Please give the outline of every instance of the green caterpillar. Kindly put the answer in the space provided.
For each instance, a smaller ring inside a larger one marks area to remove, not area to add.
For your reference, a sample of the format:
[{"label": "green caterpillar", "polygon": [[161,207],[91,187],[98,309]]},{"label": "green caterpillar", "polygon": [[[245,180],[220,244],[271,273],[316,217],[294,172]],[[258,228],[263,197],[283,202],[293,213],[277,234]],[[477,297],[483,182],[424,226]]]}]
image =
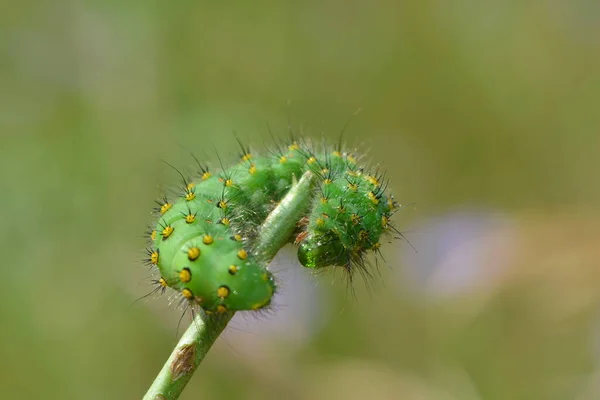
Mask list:
[{"label": "green caterpillar", "polygon": [[341,148],[326,148],[316,153],[307,145],[292,141],[267,156],[255,157],[243,145],[239,163],[216,174],[200,164],[199,178],[188,183],[185,179],[181,195],[172,201],[163,198],[156,210],[159,217],[151,232],[151,246],[148,250],[148,263],[158,268],[161,276],[157,283],[162,288],[171,288],[181,293],[184,298],[210,312],[257,310],[268,306],[276,289],[275,279],[260,256],[253,253],[252,243],[257,234],[257,228],[300,176],[308,171],[316,175],[318,181],[309,213],[298,222],[298,231],[288,240],[299,245],[298,258],[305,267],[318,269],[330,266],[341,266],[351,273],[358,267],[364,267],[364,257],[367,251],[379,251],[381,236],[390,229],[389,220],[396,205],[392,196],[387,196],[381,175],[364,172],[353,155]]}]

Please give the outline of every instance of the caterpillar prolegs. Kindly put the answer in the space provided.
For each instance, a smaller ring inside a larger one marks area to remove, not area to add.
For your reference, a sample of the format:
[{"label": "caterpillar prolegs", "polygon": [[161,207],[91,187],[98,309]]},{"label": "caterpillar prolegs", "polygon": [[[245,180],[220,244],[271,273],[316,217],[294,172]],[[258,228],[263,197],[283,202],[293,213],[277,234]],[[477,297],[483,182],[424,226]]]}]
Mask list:
[{"label": "caterpillar prolegs", "polygon": [[293,185],[305,172],[310,171],[316,178],[310,209],[297,223],[298,230],[286,240],[298,244],[298,259],[304,267],[319,269],[330,266],[344,267],[349,273],[364,266],[364,257],[370,251],[378,252],[381,236],[390,230],[389,220],[396,205],[391,195],[386,194],[386,185],[382,175],[360,166],[355,155],[339,146],[333,147],[324,146],[317,151],[307,144],[293,140],[263,156],[255,156],[243,145],[239,162],[217,173],[199,163],[199,176],[191,181],[184,180],[180,195],[173,199],[162,199],[155,211],[159,216],[151,232],[151,245],[147,261],[158,268],[161,276],[157,283],[164,288],[175,289],[184,298],[210,312],[256,310],[268,306],[276,289],[275,279],[266,264],[253,250],[258,228]]}]

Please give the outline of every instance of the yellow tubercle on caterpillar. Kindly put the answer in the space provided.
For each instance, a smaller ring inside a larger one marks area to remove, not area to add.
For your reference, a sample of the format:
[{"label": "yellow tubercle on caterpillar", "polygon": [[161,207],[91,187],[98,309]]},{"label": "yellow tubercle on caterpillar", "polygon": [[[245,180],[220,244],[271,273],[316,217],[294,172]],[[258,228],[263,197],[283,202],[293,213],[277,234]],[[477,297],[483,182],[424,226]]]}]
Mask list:
[{"label": "yellow tubercle on caterpillar", "polygon": [[383,228],[387,228],[389,223],[389,218],[385,215],[383,215],[381,219],[381,225]]},{"label": "yellow tubercle on caterpillar", "polygon": [[228,311],[226,307],[223,305],[218,305],[216,309],[217,312],[220,313],[226,313]]},{"label": "yellow tubercle on caterpillar", "polygon": [[164,288],[168,287],[168,284],[165,279],[161,277],[158,281],[159,285]]},{"label": "yellow tubercle on caterpillar", "polygon": [[321,197],[320,200],[321,204],[326,204],[328,203],[328,199],[325,197]]},{"label": "yellow tubercle on caterpillar", "polygon": [[356,192],[358,189],[358,185],[353,183],[349,183],[347,186],[349,190],[354,191],[352,192]]},{"label": "yellow tubercle on caterpillar", "polygon": [[239,271],[239,267],[235,265],[230,265],[228,268],[228,270],[229,274],[234,275]]},{"label": "yellow tubercle on caterpillar", "polygon": [[360,223],[361,217],[357,214],[355,213],[351,215],[351,221],[353,225],[358,225],[356,224]]},{"label": "yellow tubercle on caterpillar", "polygon": [[352,162],[350,163],[356,164],[357,160],[356,159],[352,154],[348,154],[346,157],[348,161]]},{"label": "yellow tubercle on caterpillar", "polygon": [[188,259],[191,261],[195,261],[200,256],[201,252],[201,250],[197,247],[192,247],[188,250],[187,255],[188,253]]},{"label": "yellow tubercle on caterpillar", "polygon": [[352,256],[354,258],[359,258],[362,251],[364,250],[362,246],[358,244],[351,250]]},{"label": "yellow tubercle on caterpillar", "polygon": [[159,256],[159,252],[157,251],[155,251],[151,253],[150,258],[150,263],[154,265],[156,265],[158,264]]},{"label": "yellow tubercle on caterpillar", "polygon": [[242,249],[240,250],[239,250],[237,254],[238,258],[242,260],[246,260],[248,256],[246,250]]},{"label": "yellow tubercle on caterpillar", "polygon": [[371,248],[371,250],[376,251],[381,247],[381,243],[377,242],[376,243],[375,242]]},{"label": "yellow tubercle on caterpillar", "polygon": [[192,271],[188,268],[183,268],[180,272],[179,274],[179,278],[181,282],[186,283],[190,281],[192,277],[191,272]]},{"label": "yellow tubercle on caterpillar", "polygon": [[368,231],[364,230],[361,230],[359,233],[359,240],[361,241],[365,241],[369,238],[369,234]]},{"label": "yellow tubercle on caterpillar", "polygon": [[165,214],[172,206],[172,204],[168,202],[165,202],[160,208],[160,212],[161,214]]},{"label": "yellow tubercle on caterpillar", "polygon": [[204,235],[203,239],[203,243],[206,245],[209,245],[213,243],[214,242],[214,238],[210,235],[206,234],[208,235]]},{"label": "yellow tubercle on caterpillar", "polygon": [[257,169],[255,164],[252,164],[248,170],[248,172],[250,175],[254,175],[256,173]]},{"label": "yellow tubercle on caterpillar", "polygon": [[242,236],[238,234],[236,234],[233,236],[233,240],[237,241],[239,241],[237,242],[242,241]]},{"label": "yellow tubercle on caterpillar", "polygon": [[233,186],[234,184],[232,179],[227,179],[226,181],[225,179],[224,186],[229,187]]},{"label": "yellow tubercle on caterpillar", "polygon": [[373,204],[377,205],[379,202],[379,200],[374,193],[375,192],[369,192],[367,195],[369,199],[370,199]]},{"label": "yellow tubercle on caterpillar", "polygon": [[217,205],[217,207],[222,209],[226,209],[228,204],[226,200],[220,200]]},{"label": "yellow tubercle on caterpillar", "polygon": [[195,199],[196,196],[194,191],[188,191],[185,196],[185,200],[187,201],[191,201]]},{"label": "yellow tubercle on caterpillar", "polygon": [[371,176],[367,176],[366,178],[368,182],[377,187],[381,184],[377,178],[378,177],[373,176],[369,175]]},{"label": "yellow tubercle on caterpillar", "polygon": [[394,201],[392,196],[391,195],[388,199],[387,203],[390,210],[391,211],[395,209],[396,207],[396,202]]},{"label": "yellow tubercle on caterpillar", "polygon": [[189,224],[193,223],[195,220],[195,215],[190,213],[191,214],[186,215],[185,218],[185,222]]},{"label": "yellow tubercle on caterpillar", "polygon": [[338,157],[342,157],[342,153],[341,152],[336,150],[337,151],[333,151],[331,154],[334,156]]},{"label": "yellow tubercle on caterpillar", "polygon": [[329,169],[325,168],[324,167],[321,171],[322,174],[325,175],[329,173],[330,171]]},{"label": "yellow tubercle on caterpillar", "polygon": [[317,218],[315,222],[317,226],[321,227],[325,224],[325,220],[322,218]]},{"label": "yellow tubercle on caterpillar", "polygon": [[186,187],[187,190],[190,191],[195,187],[195,184],[193,183],[189,183]]},{"label": "yellow tubercle on caterpillar", "polygon": [[204,182],[204,180],[209,180],[207,179],[211,178],[212,174],[209,172],[207,171],[202,174],[201,178]]},{"label": "yellow tubercle on caterpillar", "polygon": [[248,153],[244,154],[241,158],[242,161],[248,161],[252,158],[252,154]]},{"label": "yellow tubercle on caterpillar", "polygon": [[311,157],[307,159],[307,164],[310,165],[311,165],[318,161],[317,160],[314,156],[311,156]]},{"label": "yellow tubercle on caterpillar", "polygon": [[279,158],[279,163],[281,164],[285,164],[288,160],[288,158],[284,155]]},{"label": "yellow tubercle on caterpillar", "polygon": [[155,241],[157,236],[157,232],[156,230],[152,230],[151,234],[150,235],[151,240],[154,241]]},{"label": "yellow tubercle on caterpillar", "polygon": [[288,147],[290,151],[300,150],[298,149],[300,149],[300,145],[299,147],[298,143],[294,142]]},{"label": "yellow tubercle on caterpillar", "polygon": [[231,221],[230,220],[229,218],[225,217],[220,220],[220,221],[223,225],[228,226],[229,226]]},{"label": "yellow tubercle on caterpillar", "polygon": [[229,296],[230,292],[230,289],[226,286],[222,285],[224,286],[220,286],[217,290],[217,296],[223,299]]},{"label": "yellow tubercle on caterpillar", "polygon": [[328,178],[327,178],[323,180],[323,184],[328,185],[332,184],[332,180]]},{"label": "yellow tubercle on caterpillar", "polygon": [[187,299],[192,299],[194,296],[191,290],[187,288],[184,288],[181,292],[183,297]]},{"label": "yellow tubercle on caterpillar", "polygon": [[163,240],[166,240],[174,231],[174,229],[171,225],[167,226],[162,230],[162,236]]}]

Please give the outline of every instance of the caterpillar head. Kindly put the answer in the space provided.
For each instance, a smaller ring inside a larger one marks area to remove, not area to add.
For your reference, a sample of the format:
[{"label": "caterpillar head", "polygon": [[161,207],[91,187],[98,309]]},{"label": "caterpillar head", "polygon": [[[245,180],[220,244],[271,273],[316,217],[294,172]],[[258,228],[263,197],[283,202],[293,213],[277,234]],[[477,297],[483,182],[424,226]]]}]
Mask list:
[{"label": "caterpillar head", "polygon": [[316,269],[331,266],[345,266],[349,264],[350,260],[350,253],[339,240],[339,238],[331,237],[324,235],[314,235],[306,238],[300,245],[298,251],[298,257],[301,264],[306,267]]}]

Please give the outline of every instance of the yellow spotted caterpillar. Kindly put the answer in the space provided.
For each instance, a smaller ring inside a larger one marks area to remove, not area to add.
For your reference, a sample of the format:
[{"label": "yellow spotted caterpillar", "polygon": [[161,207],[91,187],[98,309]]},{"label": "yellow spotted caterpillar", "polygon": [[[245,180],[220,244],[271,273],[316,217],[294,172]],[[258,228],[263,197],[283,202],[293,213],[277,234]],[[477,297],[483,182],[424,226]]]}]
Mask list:
[{"label": "yellow spotted caterpillar", "polygon": [[314,147],[308,143],[292,139],[261,155],[255,155],[244,145],[236,164],[215,172],[199,162],[197,176],[190,180],[184,179],[179,193],[175,198],[161,198],[155,211],[157,218],[149,233],[150,241],[146,262],[158,269],[160,277],[156,282],[159,288],[176,290],[186,300],[210,313],[261,309],[269,305],[276,288],[275,280],[266,263],[254,249],[258,228],[293,185],[304,174],[309,171],[315,178],[309,210],[296,222],[297,230],[285,240],[298,245],[298,259],[303,266],[315,269],[328,267],[343,268],[351,274],[365,268],[365,257],[370,252],[378,252],[382,236],[394,229],[390,224],[390,218],[397,206],[392,196],[386,193],[387,183],[381,173],[361,165],[356,154],[339,145]]}]

